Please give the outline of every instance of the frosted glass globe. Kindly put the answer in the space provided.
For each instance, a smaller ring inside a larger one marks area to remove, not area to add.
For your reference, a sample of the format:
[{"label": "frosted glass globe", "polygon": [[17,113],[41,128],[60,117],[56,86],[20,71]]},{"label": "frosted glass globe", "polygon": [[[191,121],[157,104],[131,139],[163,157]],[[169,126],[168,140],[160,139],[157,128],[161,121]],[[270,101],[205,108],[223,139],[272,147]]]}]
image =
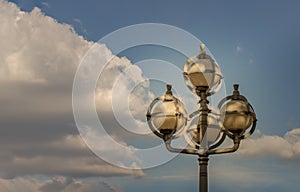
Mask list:
[{"label": "frosted glass globe", "polygon": [[172,100],[173,101],[164,101],[156,105],[152,113],[152,120],[154,127],[158,129],[160,133],[165,134],[169,134],[174,133],[179,130],[183,128],[185,126],[187,119],[187,114],[185,109],[183,105],[180,103],[176,101]]},{"label": "frosted glass globe", "polygon": [[218,65],[210,58],[202,58],[191,64],[191,65],[188,71],[188,76],[192,84],[196,87],[204,86],[207,87],[211,88],[218,84],[222,77],[220,69]]},{"label": "frosted glass globe", "polygon": [[221,110],[224,119],[223,122],[223,127],[233,133],[238,133],[238,134],[243,132],[250,127],[253,121],[254,120],[252,115],[253,111],[251,107],[250,108],[248,103],[240,100],[232,100],[223,106]]}]

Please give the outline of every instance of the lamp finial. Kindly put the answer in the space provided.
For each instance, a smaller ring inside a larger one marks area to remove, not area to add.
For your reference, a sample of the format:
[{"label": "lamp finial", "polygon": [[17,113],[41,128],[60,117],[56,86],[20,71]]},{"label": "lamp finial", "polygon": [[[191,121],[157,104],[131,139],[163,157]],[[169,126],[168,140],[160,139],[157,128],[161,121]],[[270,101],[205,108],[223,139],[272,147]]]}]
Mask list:
[{"label": "lamp finial", "polygon": [[200,53],[205,53],[205,44],[201,43],[203,44],[200,44]]}]

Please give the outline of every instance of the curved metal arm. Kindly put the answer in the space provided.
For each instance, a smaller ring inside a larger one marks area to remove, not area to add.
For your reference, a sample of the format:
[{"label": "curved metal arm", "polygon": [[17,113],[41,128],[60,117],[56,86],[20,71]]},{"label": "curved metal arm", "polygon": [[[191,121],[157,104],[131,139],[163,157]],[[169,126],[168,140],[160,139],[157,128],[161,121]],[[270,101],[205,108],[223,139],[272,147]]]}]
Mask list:
[{"label": "curved metal arm", "polygon": [[165,145],[168,151],[175,153],[182,153],[187,154],[200,155],[198,150],[190,149],[183,149],[175,148],[171,146],[171,139],[163,141],[165,142]]},{"label": "curved metal arm", "polygon": [[241,140],[237,135],[234,140],[233,139],[234,145],[230,148],[216,149],[214,150],[210,149],[205,152],[198,149],[197,150],[193,149],[181,149],[172,147],[171,143],[171,139],[169,139],[165,138],[164,141],[166,147],[168,151],[175,153],[191,154],[193,155],[206,156],[216,154],[231,153],[237,151],[240,145],[240,142]]},{"label": "curved metal arm", "polygon": [[239,149],[240,142],[241,140],[240,139],[236,137],[234,140],[234,144],[233,147],[229,148],[220,149],[212,150],[208,150],[207,153],[209,155],[216,154],[231,153],[237,151],[238,147]]}]

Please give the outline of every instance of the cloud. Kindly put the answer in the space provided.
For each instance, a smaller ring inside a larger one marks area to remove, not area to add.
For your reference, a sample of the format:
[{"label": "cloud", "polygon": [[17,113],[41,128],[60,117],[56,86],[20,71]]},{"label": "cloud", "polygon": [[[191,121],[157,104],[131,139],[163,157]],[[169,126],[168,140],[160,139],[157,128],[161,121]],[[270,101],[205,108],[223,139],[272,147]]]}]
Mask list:
[{"label": "cloud", "polygon": [[237,53],[241,53],[243,50],[241,46],[237,45],[236,47],[236,51]]},{"label": "cloud", "polygon": [[[55,19],[44,15],[39,8],[35,8],[30,12],[23,12],[13,3],[0,0],[0,89],[3,90],[0,95],[0,103],[1,107],[0,114],[0,178],[18,178],[22,176],[39,174],[48,176],[59,175],[68,177],[121,176],[130,176],[139,177],[145,174],[140,170],[133,171],[112,166],[93,154],[79,136],[75,126],[72,111],[72,88],[74,76],[77,68],[85,54],[94,43],[86,40],[77,34],[70,25],[58,23]],[[99,110],[106,114],[109,119],[113,120],[110,103],[112,86],[115,80],[121,75],[131,75],[124,70],[133,64],[126,58],[114,57],[105,70],[99,86],[96,90],[97,100],[100,106]],[[99,55],[104,62],[113,56],[105,45],[99,45]],[[124,154],[123,159],[135,158],[133,154]],[[141,71],[135,74],[134,78],[142,79]],[[112,125],[117,122],[109,122],[107,129],[115,129]],[[118,142],[127,145],[120,137],[116,138]],[[109,151],[109,143],[101,143]],[[123,86],[126,90],[129,82],[124,82]],[[20,182],[30,183],[30,181],[20,179]],[[113,149],[116,154],[120,154],[118,149]],[[101,137],[108,137],[108,134]]]},{"label": "cloud", "polygon": [[[18,176],[31,175],[61,175],[73,177],[83,177],[104,176],[108,177],[113,176],[134,176],[138,177],[143,176],[143,172],[140,170],[123,169],[115,166],[110,165],[94,155],[89,150],[79,135],[69,135],[61,139],[42,143],[38,142],[33,142],[25,145],[22,143],[17,143],[13,144],[9,143],[1,146],[1,151],[7,151],[1,153],[0,158],[1,158],[0,169],[1,169],[0,176],[3,178],[13,178]],[[124,154],[119,149],[110,149],[108,145],[101,143],[105,149],[113,153]],[[124,157],[130,158],[129,154]],[[99,140],[101,140],[100,136]]]},{"label": "cloud", "polygon": [[281,187],[289,188],[290,182],[285,178],[279,172],[275,170],[266,170],[263,168],[258,168],[254,166],[248,167],[250,166],[245,165],[239,161],[238,162],[231,159],[226,159],[226,161],[233,161],[236,163],[225,163],[225,165],[223,160],[223,162],[215,163],[213,169],[211,166],[210,172],[210,176],[213,183],[216,187],[220,189],[216,191],[232,191],[233,185],[235,183],[239,183],[233,187],[238,191],[251,191],[255,190],[256,186],[262,191],[273,191],[272,188]]},{"label": "cloud", "polygon": [[52,178],[41,180],[31,179],[19,177],[14,179],[6,180],[8,179],[0,179],[1,192],[45,192],[92,192],[121,192],[122,190],[118,187],[105,182],[98,179],[91,179],[87,180],[77,179],[68,178],[68,177],[57,176]]},{"label": "cloud", "polygon": [[1,1],[0,16],[1,28],[0,37],[2,38],[1,45],[1,66],[0,70],[1,78],[7,80],[15,80],[37,82],[63,82],[67,80],[71,81],[80,60],[88,49],[92,44],[92,42],[88,42],[76,34],[71,26],[64,24],[60,24],[52,18],[44,15],[39,8],[35,8],[29,13],[21,11],[19,9],[15,4],[4,1]]},{"label": "cloud", "polygon": [[253,64],[254,62],[254,61],[251,57],[248,61],[249,64]]},{"label": "cloud", "polygon": [[239,155],[246,156],[271,156],[280,158],[285,159],[300,159],[300,128],[298,128],[290,131],[286,133],[283,137],[277,136],[273,136],[263,135],[260,137],[252,139],[251,138],[246,140],[242,142],[241,147],[238,152]]},{"label": "cloud", "polygon": [[80,19],[76,18],[72,19],[77,23],[79,24],[80,28],[80,29],[84,34],[88,35],[88,33],[86,29],[84,28],[82,23]]},{"label": "cloud", "polygon": [[41,2],[41,4],[45,7],[50,8],[51,7],[49,3],[47,2]]}]

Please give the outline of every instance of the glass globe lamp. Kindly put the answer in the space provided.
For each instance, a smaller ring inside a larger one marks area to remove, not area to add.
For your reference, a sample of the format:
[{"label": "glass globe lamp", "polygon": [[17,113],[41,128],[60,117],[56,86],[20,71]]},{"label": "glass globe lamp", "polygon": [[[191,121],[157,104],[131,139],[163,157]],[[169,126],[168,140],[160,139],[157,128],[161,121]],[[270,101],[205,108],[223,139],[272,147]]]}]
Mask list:
[{"label": "glass globe lamp", "polygon": [[206,53],[204,44],[201,44],[200,48],[201,50],[200,54],[188,59],[184,66],[184,76],[185,82],[189,88],[191,90],[195,92],[198,88],[203,87],[209,89],[209,92],[213,93],[217,92],[221,85],[222,80],[222,76],[221,71],[217,63],[207,54]]},{"label": "glass globe lamp", "polygon": [[[188,126],[188,128],[185,135],[185,139],[191,147],[193,147],[200,146],[202,141],[201,140],[200,136],[199,117],[199,112],[197,111],[196,115],[194,117],[190,117],[192,118]],[[206,130],[206,140],[208,143],[209,146],[219,140],[221,132],[221,126],[220,122],[217,117],[214,114],[210,113],[207,117],[207,124],[208,126]]]},{"label": "glass globe lamp", "polygon": [[183,128],[186,125],[187,121],[187,113],[183,104],[180,100],[173,96],[171,91],[171,87],[169,84],[167,87],[168,89],[165,95],[157,98],[151,103],[147,114],[148,120],[148,124],[154,133],[159,136],[162,137],[165,135],[172,135]]},{"label": "glass globe lamp", "polygon": [[230,100],[222,106],[221,111],[222,116],[223,120],[223,127],[231,133],[240,135],[244,133],[251,126],[255,120],[255,113],[252,107],[248,102],[246,98],[240,95],[239,96],[238,85],[234,85],[235,89],[233,95],[228,97]]}]

